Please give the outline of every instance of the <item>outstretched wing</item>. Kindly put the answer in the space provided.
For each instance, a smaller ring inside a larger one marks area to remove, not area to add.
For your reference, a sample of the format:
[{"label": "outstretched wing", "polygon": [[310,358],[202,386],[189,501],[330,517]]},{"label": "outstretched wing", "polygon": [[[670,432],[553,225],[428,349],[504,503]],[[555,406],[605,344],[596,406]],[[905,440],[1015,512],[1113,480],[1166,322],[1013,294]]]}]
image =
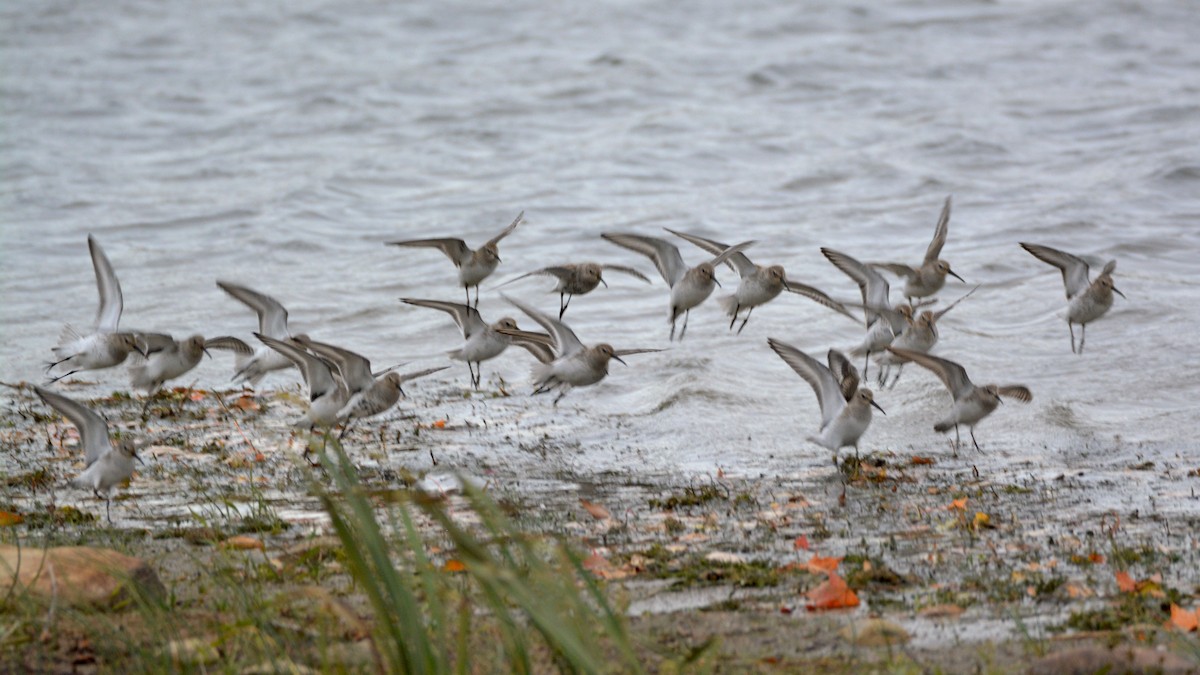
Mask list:
[{"label": "outstretched wing", "polygon": [[956,300],[946,307],[933,314],[935,322],[961,302],[974,293],[982,284],[978,284],[968,292]]},{"label": "outstretched wing", "polygon": [[100,301],[96,321],[96,331],[104,333],[111,333],[117,331],[119,321],[123,308],[123,298],[121,289],[113,267],[103,249],[93,236],[89,234],[88,243],[96,278]]},{"label": "outstretched wing", "polygon": [[924,260],[924,264],[929,264],[937,261],[946,242],[948,234],[948,224],[950,219],[952,203],[952,196],[947,196],[936,226],[934,236],[927,250]]},{"label": "outstretched wing", "polygon": [[843,396],[840,384],[829,369],[811,357],[794,347],[773,338],[768,338],[768,344],[785,362],[812,387],[817,396],[822,414],[821,428],[824,429],[840,412],[846,404],[846,400]]},{"label": "outstretched wing", "polygon": [[813,287],[793,281],[787,280],[784,284],[785,289],[790,292],[801,295],[808,298],[841,314],[846,316],[857,323],[859,320],[847,310],[845,306],[833,299],[825,293]]},{"label": "outstretched wing", "polygon": [[327,393],[336,389],[338,385],[333,376],[330,364],[323,359],[308,353],[290,344],[255,332],[255,336],[265,344],[278,352],[293,362],[301,371],[309,390],[310,401],[314,400]]},{"label": "outstretched wing", "polygon": [[501,294],[506,300],[526,314],[544,328],[552,338],[556,347],[557,356],[561,358],[572,355],[584,349],[583,345],[571,329],[566,324],[506,295]]},{"label": "outstretched wing", "polygon": [[628,266],[611,264],[602,264],[601,268],[606,271],[614,271],[623,273],[634,277],[647,283],[651,283],[651,279],[636,269]]},{"label": "outstretched wing", "polygon": [[640,235],[617,233],[602,233],[602,238],[615,244],[649,257],[668,286],[672,287],[687,273],[687,268],[677,247],[663,239]]},{"label": "outstretched wing", "polygon": [[369,360],[358,353],[330,344],[312,340],[306,336],[298,336],[295,340],[317,355],[333,363],[337,368],[351,393],[355,393],[368,389],[374,384],[375,380]]},{"label": "outstretched wing", "polygon": [[523,221],[524,212],[522,210],[510,225],[497,235],[485,243],[485,246],[496,246],[501,240],[507,236]]},{"label": "outstretched wing", "polygon": [[925,353],[896,347],[887,347],[888,351],[924,367],[939,377],[956,400],[962,396],[970,393],[974,386],[963,367],[957,363]]},{"label": "outstretched wing", "polygon": [[[713,255],[720,255],[729,248],[727,244],[693,235],[672,230],[668,228],[663,228],[668,232],[686,240]],[[725,262],[743,278],[753,274],[757,271],[757,266],[742,253],[736,252],[727,257]]]},{"label": "outstretched wing", "polygon": [[859,285],[866,314],[866,321],[868,325],[873,322],[877,314],[890,309],[890,286],[884,277],[875,269],[850,256],[835,250],[823,247],[820,251],[832,264],[852,279]]},{"label": "outstretched wing", "polygon": [[441,301],[406,298],[399,299],[407,304],[435,309],[449,313],[462,332],[466,339],[479,332],[487,329],[487,325],[483,320],[478,310],[465,304]]},{"label": "outstretched wing", "polygon": [[843,398],[848,401],[856,392],[860,383],[860,375],[858,370],[843,353],[835,349],[830,349],[827,354],[827,360],[831,373],[838,382]]},{"label": "outstretched wing", "polygon": [[415,247],[436,248],[440,250],[453,262],[456,267],[460,267],[471,256],[473,252],[462,239],[450,238],[436,238],[432,239],[425,239],[407,240],[387,242],[387,245],[406,247]]},{"label": "outstretched wing", "polygon": [[287,311],[278,301],[271,297],[243,286],[229,282],[217,280],[217,285],[228,294],[249,307],[255,311],[259,319],[259,332],[270,337],[280,340],[285,340],[290,336],[287,325],[288,317]]},{"label": "outstretched wing", "polygon": [[1088,277],[1089,267],[1085,261],[1078,257],[1060,250],[1045,246],[1020,242],[1021,247],[1040,260],[1061,269],[1067,298],[1071,298],[1087,289],[1089,285]]},{"label": "outstretched wing", "polygon": [[1033,396],[1030,390],[1026,387],[1022,385],[1005,385],[997,388],[997,392],[1001,396],[1014,399],[1026,403],[1032,401]]},{"label": "outstretched wing", "polygon": [[65,417],[78,429],[81,444],[85,450],[85,461],[88,468],[111,448],[108,436],[108,429],[106,421],[96,413],[79,402],[35,385],[34,390],[41,399]]}]

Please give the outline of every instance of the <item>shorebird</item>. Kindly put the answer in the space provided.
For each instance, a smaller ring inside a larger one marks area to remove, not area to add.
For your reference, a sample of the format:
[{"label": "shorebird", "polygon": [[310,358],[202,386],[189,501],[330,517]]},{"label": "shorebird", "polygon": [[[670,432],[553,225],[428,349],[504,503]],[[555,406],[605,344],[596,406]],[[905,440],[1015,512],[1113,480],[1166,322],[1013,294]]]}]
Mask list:
[{"label": "shorebird", "polygon": [[[745,327],[754,308],[772,300],[785,290],[805,297],[857,321],[842,305],[818,289],[788,279],[784,267],[780,265],[763,266],[755,264],[744,253],[738,252],[728,256],[724,262],[741,276],[739,286],[733,294],[720,298],[717,302],[731,319],[729,328],[731,329],[744,308],[747,312],[736,333],[740,334]],[[671,233],[691,243],[712,254],[717,255],[728,249],[727,245],[717,241],[667,229]]]},{"label": "shorebird", "polygon": [[426,247],[440,249],[458,269],[460,283],[465,287],[467,304],[471,305],[469,289],[473,286],[477,289],[474,306],[478,307],[479,295],[479,283],[491,275],[501,261],[498,252],[498,243],[512,232],[523,220],[523,210],[510,225],[497,235],[488,241],[477,250],[471,249],[462,239],[450,238],[439,238],[408,240],[387,242],[388,245],[407,247]]},{"label": "shorebird", "polygon": [[[976,287],[944,308],[936,312],[924,309],[915,320],[909,311],[907,327],[891,342],[890,346],[906,350],[927,353],[936,345],[940,337],[937,328],[938,321],[959,303],[974,293],[980,286]],[[903,366],[907,361],[903,357],[891,352],[883,351],[876,360],[880,368],[879,385],[883,387],[893,365],[898,370],[890,386],[894,388],[900,377]]]},{"label": "shorebird", "polygon": [[[480,364],[501,354],[513,341],[512,336],[499,332],[503,330],[519,331],[516,320],[506,316],[490,326],[485,322],[477,309],[468,305],[449,302],[408,298],[400,298],[403,303],[440,310],[449,314],[461,330],[465,341],[461,348],[447,352],[451,359],[467,362],[473,387],[478,390],[481,382]],[[521,334],[516,343],[537,355],[536,344],[539,334],[546,349],[550,342],[550,336],[520,330]]]},{"label": "shorebird", "polygon": [[671,324],[670,340],[674,340],[677,319],[682,315],[685,320],[680,335],[681,341],[686,333],[690,310],[700,304],[711,295],[714,287],[720,285],[715,276],[715,268],[731,256],[752,245],[755,241],[746,241],[724,250],[714,258],[691,268],[686,266],[677,247],[665,240],[659,238],[639,235],[618,233],[603,233],[602,238],[617,245],[649,257],[671,290],[669,320]]},{"label": "shorebird", "polygon": [[300,369],[309,392],[309,404],[304,417],[294,426],[303,427],[306,423],[310,431],[318,426],[328,428],[339,423],[338,413],[345,405],[349,396],[344,382],[334,375],[331,364],[324,359],[309,353],[291,342],[285,342],[260,333],[255,333],[256,337],[269,347],[277,351]]},{"label": "shorebird", "polygon": [[[235,352],[235,381],[246,381],[255,387],[270,372],[292,367],[293,362],[278,352],[265,345],[256,349],[235,337],[223,336],[206,341],[206,348],[229,350]],[[292,337],[288,327],[288,312],[276,299],[241,285],[218,280],[217,285],[226,293],[255,311],[259,320],[259,333],[280,341],[286,341]]]},{"label": "shorebird", "polygon": [[546,275],[555,277],[557,281],[554,291],[560,294],[560,305],[559,318],[561,319],[574,296],[588,294],[601,283],[607,288],[607,283],[603,278],[603,271],[608,270],[622,272],[648,283],[652,280],[634,268],[620,265],[593,263],[588,263],[568,264],[546,267],[517,277],[501,284],[503,286],[534,275]]},{"label": "shorebird", "polygon": [[133,461],[143,462],[137,455],[134,441],[129,437],[122,437],[115,446],[109,436],[108,424],[101,416],[77,401],[35,386],[34,390],[42,400],[60,413],[77,428],[85,455],[85,471],[70,481],[73,486],[92,490],[96,497],[104,499],[106,506],[106,519],[111,525],[111,489],[131,478],[133,471]]},{"label": "shorebird", "polygon": [[948,234],[948,225],[951,212],[952,198],[947,196],[935,229],[935,233],[920,267],[914,267],[901,263],[873,263],[874,266],[884,269],[906,280],[904,294],[912,307],[919,307],[914,300],[934,295],[943,288],[947,275],[953,276],[960,281],[965,281],[951,269],[950,263],[939,258]]},{"label": "shorebird", "polygon": [[[1062,273],[1068,304],[1067,320],[1071,336],[1072,353],[1082,354],[1083,350],[1087,324],[1102,317],[1112,306],[1114,293],[1126,297],[1114,285],[1112,274],[1116,266],[1116,260],[1110,260],[1097,278],[1089,282],[1089,266],[1085,261],[1071,254],[1045,246],[1026,243],[1020,243],[1021,247],[1042,261],[1059,268]],[[1076,352],[1073,324],[1081,324],[1081,334],[1078,348]]]},{"label": "shorebird", "polygon": [[120,286],[112,265],[102,248],[93,236],[88,235],[88,244],[96,278],[100,301],[93,332],[83,335],[69,325],[64,326],[57,345],[51,349],[57,359],[47,365],[46,374],[61,364],[68,372],[52,378],[49,382],[54,382],[81,371],[107,368],[121,364],[131,352],[144,352],[135,334],[117,330],[123,307],[123,298]]},{"label": "shorebird", "polygon": [[[607,343],[586,347],[566,324],[508,296],[504,296],[506,300],[519,309],[543,327],[551,337],[555,355],[554,360],[537,364],[533,370],[534,395],[557,388],[561,391],[554,401],[555,406],[571,388],[592,385],[602,380],[608,373],[609,360],[614,360],[627,365],[622,356],[662,351],[658,349],[631,349],[617,350]],[[510,330],[502,328],[498,332],[509,334]]]},{"label": "shorebird", "polygon": [[[833,461],[837,467],[837,453],[842,447],[853,446],[857,457],[859,440],[870,424],[872,417],[871,406],[883,413],[883,409],[874,401],[872,392],[868,389],[857,387],[857,382],[846,377],[844,371],[837,373],[793,346],[773,338],[768,338],[768,344],[787,364],[811,386],[817,396],[822,415],[819,435],[809,436],[808,440],[833,452]],[[826,358],[841,371],[839,364],[849,365],[848,359],[831,349]]]},{"label": "shorebird", "polygon": [[372,373],[370,361],[358,353],[330,344],[313,340],[304,335],[295,339],[297,343],[335,366],[347,390],[347,402],[336,412],[336,417],[344,422],[339,438],[343,437],[355,421],[381,414],[391,409],[404,394],[402,383],[446,369],[447,365],[407,374],[391,372],[401,366],[394,366],[378,373]]},{"label": "shorebird", "polygon": [[130,370],[132,387],[144,390],[149,397],[154,396],[166,381],[179,377],[193,369],[207,352],[205,339],[198,334],[178,342],[165,334],[142,334],[142,338],[149,345],[145,359],[133,365]]},{"label": "shorebird", "polygon": [[939,377],[950,392],[954,400],[953,408],[949,416],[933,426],[936,432],[943,433],[953,428],[956,432],[955,451],[960,445],[959,425],[968,424],[972,441],[976,450],[981,450],[974,436],[975,425],[992,412],[1001,402],[1001,396],[1024,402],[1032,401],[1032,394],[1028,388],[1022,385],[1009,385],[1001,386],[993,384],[978,386],[973,384],[962,366],[950,360],[915,351],[888,347],[889,351],[914,362],[929,370]]},{"label": "shorebird", "polygon": [[904,304],[894,307],[890,303],[890,286],[884,277],[875,269],[848,255],[832,249],[823,247],[820,251],[831,263],[857,283],[860,287],[867,331],[861,344],[850,352],[852,356],[864,356],[864,378],[869,375],[869,359],[872,354],[882,352],[912,321],[912,308]]}]

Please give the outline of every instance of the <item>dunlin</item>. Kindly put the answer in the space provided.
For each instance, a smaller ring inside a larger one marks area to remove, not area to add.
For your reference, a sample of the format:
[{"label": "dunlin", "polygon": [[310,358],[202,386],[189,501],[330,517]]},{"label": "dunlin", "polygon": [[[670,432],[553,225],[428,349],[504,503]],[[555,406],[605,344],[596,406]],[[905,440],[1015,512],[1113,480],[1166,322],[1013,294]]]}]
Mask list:
[{"label": "dunlin", "polygon": [[[661,351],[657,349],[633,349],[617,350],[605,342],[587,348],[566,324],[508,296],[504,296],[506,300],[526,314],[544,328],[552,339],[556,358],[548,363],[540,363],[533,368],[534,395],[558,388],[560,392],[554,401],[555,405],[571,388],[592,385],[602,380],[608,373],[609,360],[616,360],[624,364],[623,356]],[[500,333],[507,333],[508,329],[500,329]]]},{"label": "dunlin", "polygon": [[123,483],[133,475],[133,460],[141,461],[136,452],[134,441],[128,437],[122,437],[114,446],[111,440],[107,423],[101,416],[77,401],[38,387],[33,388],[42,400],[60,413],[76,427],[79,433],[81,445],[85,452],[85,471],[71,481],[75,487],[91,489],[97,498],[104,498],[106,506],[106,518],[111,524],[110,495],[112,488]]},{"label": "dunlin", "polygon": [[918,307],[914,300],[934,295],[943,288],[947,274],[963,281],[961,277],[952,270],[949,262],[939,259],[943,247],[946,242],[951,211],[952,199],[948,196],[945,202],[935,229],[935,233],[920,267],[914,267],[900,263],[874,263],[875,266],[886,270],[906,280],[904,293],[910,305]]},{"label": "dunlin", "polygon": [[659,238],[632,234],[604,233],[601,237],[615,244],[646,256],[652,260],[661,275],[671,289],[669,318],[671,325],[670,340],[674,340],[677,319],[682,315],[685,322],[680,333],[680,341],[686,333],[690,310],[703,302],[719,284],[715,276],[715,268],[731,256],[752,245],[753,241],[744,242],[728,248],[712,259],[691,268],[686,266],[677,247],[665,240]]},{"label": "dunlin", "polygon": [[474,306],[478,307],[479,293],[479,283],[491,275],[501,261],[498,252],[498,243],[512,232],[523,221],[523,210],[508,227],[487,242],[477,250],[471,249],[462,239],[448,238],[440,238],[409,240],[388,242],[388,245],[407,247],[428,247],[440,249],[458,269],[460,283],[464,286],[468,305],[471,305],[469,289],[475,286],[476,294]]},{"label": "dunlin", "polygon": [[[1087,324],[1102,317],[1112,306],[1114,293],[1126,297],[1114,285],[1112,274],[1116,266],[1116,260],[1110,260],[1096,279],[1089,281],[1089,266],[1085,261],[1071,254],[1045,246],[1026,243],[1020,243],[1021,247],[1039,259],[1060,269],[1062,273],[1068,304],[1067,320],[1071,336],[1072,353],[1082,354]],[[1081,324],[1081,337],[1076,351],[1073,324]]]},{"label": "dunlin", "polygon": [[206,352],[206,341],[201,335],[194,335],[179,342],[168,337],[168,344],[155,346],[147,351],[147,356],[132,366],[130,370],[132,387],[144,390],[148,396],[153,396],[166,381],[179,377],[191,370],[198,364]]},{"label": "dunlin", "polygon": [[47,373],[57,366],[62,366],[67,372],[52,378],[54,382],[81,371],[107,368],[121,364],[131,352],[142,351],[134,334],[118,332],[118,324],[123,308],[123,298],[120,286],[112,265],[102,248],[93,236],[89,235],[88,243],[98,287],[100,302],[93,332],[83,335],[69,325],[64,326],[58,343],[52,350],[56,358],[46,369]]},{"label": "dunlin", "polygon": [[868,377],[870,356],[874,353],[882,352],[894,339],[904,331],[911,319],[911,309],[906,305],[894,307],[890,304],[890,285],[877,270],[844,253],[828,248],[821,248],[822,254],[835,266],[859,285],[865,314],[867,332],[861,344],[851,351],[852,356],[864,356],[864,377]]},{"label": "dunlin", "polygon": [[[882,408],[874,401],[872,391],[864,388],[856,388],[848,397],[843,389],[844,374],[837,375],[829,368],[793,346],[770,337],[767,343],[784,361],[812,387],[817,396],[822,418],[819,435],[808,437],[808,440],[832,451],[834,464],[837,465],[837,453],[842,447],[853,446],[857,456],[859,440],[870,424],[872,417],[871,406],[884,413]],[[844,356],[828,356],[831,363],[848,363]]]},{"label": "dunlin", "polygon": [[950,416],[934,425],[935,432],[944,433],[952,428],[956,431],[955,449],[960,445],[959,425],[968,424],[974,448],[980,449],[974,434],[974,426],[992,412],[1001,402],[1001,396],[1024,402],[1032,401],[1032,395],[1029,389],[1022,385],[1010,385],[1000,386],[993,384],[978,386],[973,384],[962,366],[950,360],[915,351],[888,347],[889,351],[923,366],[939,377],[953,396],[954,402]]},{"label": "dunlin", "polygon": [[[906,350],[926,353],[930,352],[937,343],[940,337],[937,328],[938,321],[948,312],[978,289],[979,285],[944,308],[936,312],[925,310],[914,320],[909,313],[908,327],[891,342],[891,346]],[[889,387],[894,387],[900,377],[906,359],[892,352],[885,352],[879,355],[877,362],[880,367],[879,384],[883,387],[893,366],[897,369],[896,374]]]},{"label": "dunlin", "polygon": [[373,373],[370,362],[366,357],[347,349],[327,343],[315,341],[307,336],[295,338],[295,342],[334,365],[347,389],[347,401],[337,413],[337,417],[345,422],[340,438],[356,420],[371,417],[390,410],[404,393],[401,386],[403,382],[414,379],[446,369],[444,366],[408,374],[392,372],[399,365],[378,373]]},{"label": "dunlin", "polygon": [[[254,350],[247,356],[243,350],[250,346],[235,338],[221,337],[209,341],[207,347],[234,351],[236,370],[233,380],[238,381],[247,381],[254,387],[270,372],[291,367],[293,362],[278,352],[264,345]],[[276,299],[244,286],[225,281],[216,281],[218,286],[232,297],[255,311],[259,320],[258,333],[285,342],[291,337],[288,326],[288,312]]]},{"label": "dunlin", "polygon": [[309,392],[309,405],[303,419],[294,426],[306,426],[310,430],[318,426],[326,428],[332,427],[339,422],[338,413],[347,403],[348,393],[344,383],[334,375],[329,362],[302,349],[296,344],[279,340],[260,333],[255,333],[256,337],[269,347],[277,351],[300,369]]},{"label": "dunlin", "polygon": [[607,289],[607,283],[603,278],[603,271],[615,271],[630,275],[650,284],[650,279],[636,269],[620,265],[593,263],[580,263],[578,264],[566,264],[542,268],[507,281],[502,286],[535,275],[544,275],[556,277],[557,281],[554,291],[560,294],[560,305],[559,318],[561,319],[574,296],[588,294],[602,283]]},{"label": "dunlin", "polygon": [[[855,320],[842,304],[835,301],[825,293],[813,287],[789,280],[783,265],[764,266],[753,263],[744,253],[738,252],[727,257],[725,261],[740,277],[740,284],[733,294],[719,299],[718,303],[731,319],[730,326],[731,330],[743,308],[747,312],[738,329],[738,335],[744,329],[754,308],[772,300],[785,290],[805,297]],[[721,242],[667,229],[671,233],[688,241],[712,254],[719,254],[730,248]]]},{"label": "dunlin", "polygon": [[[483,320],[477,309],[463,304],[442,301],[401,298],[401,301],[407,304],[435,309],[448,313],[459,327],[465,340],[464,344],[458,349],[447,352],[451,359],[467,362],[473,388],[480,389],[481,377],[480,363],[500,355],[512,342],[510,337],[499,332],[500,329],[518,330],[517,321],[506,316],[490,326]],[[550,336],[544,336],[548,342]]]}]

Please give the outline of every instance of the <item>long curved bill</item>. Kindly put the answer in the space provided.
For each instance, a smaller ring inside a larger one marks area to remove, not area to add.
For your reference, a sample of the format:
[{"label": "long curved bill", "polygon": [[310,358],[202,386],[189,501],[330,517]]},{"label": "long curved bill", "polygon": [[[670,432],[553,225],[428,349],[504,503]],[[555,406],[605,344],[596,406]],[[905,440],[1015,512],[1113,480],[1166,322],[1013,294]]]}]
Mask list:
[{"label": "long curved bill", "polygon": [[1127,299],[1125,295],[1119,290],[1114,286],[1113,286],[1112,290],[1123,298]]},{"label": "long curved bill", "polygon": [[884,410],[880,405],[873,400],[872,399],[871,404],[871,405],[877,409],[883,414],[886,416],[887,413]]},{"label": "long curved bill", "polygon": [[624,365],[628,366],[628,365],[623,359],[618,356],[614,354],[611,358],[623,364]]},{"label": "long curved bill", "polygon": [[966,283],[964,279],[952,270],[947,270],[947,273],[960,281],[964,283]]}]

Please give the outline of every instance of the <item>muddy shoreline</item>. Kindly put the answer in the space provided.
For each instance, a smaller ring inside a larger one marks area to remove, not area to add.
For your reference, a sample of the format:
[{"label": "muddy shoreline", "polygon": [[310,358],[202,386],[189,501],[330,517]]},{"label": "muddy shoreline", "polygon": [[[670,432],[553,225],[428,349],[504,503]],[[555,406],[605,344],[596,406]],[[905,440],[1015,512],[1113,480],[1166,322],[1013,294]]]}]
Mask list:
[{"label": "muddy shoreline", "polygon": [[[476,394],[448,384],[431,384],[386,420],[350,432],[345,446],[369,489],[453,493],[458,476],[486,486],[524,530],[565,536],[586,550],[639,631],[666,645],[696,645],[717,634],[724,667],[803,669],[816,661],[891,669],[899,662],[949,670],[1020,671],[1030,660],[1068,644],[1150,641],[1187,654],[1187,639],[1165,630],[1130,632],[1173,602],[1192,607],[1200,590],[1198,470],[1181,459],[1135,446],[1096,447],[1058,464],[1030,457],[996,457],[965,449],[955,458],[946,447],[848,457],[837,472],[827,458],[766,457],[759,467],[718,466],[714,471],[667,470],[636,443],[638,420],[612,417],[609,429],[588,428],[600,417],[575,422],[570,398],[561,407],[535,406],[497,385]],[[302,456],[305,444],[322,441],[292,432],[299,395],[287,388],[275,393],[174,389],[146,405],[119,392],[93,401],[115,427],[154,439],[144,454],[147,464],[113,502],[114,527],[103,524],[103,503],[65,484],[80,466],[74,432],[24,390],[5,392],[3,428],[5,489],[0,509],[21,514],[25,521],[3,533],[29,546],[66,542],[113,546],[156,560],[180,583],[197,572],[213,543],[196,532],[245,533],[262,540],[266,554],[329,533],[328,520],[306,486],[312,473]],[[849,610],[807,612],[805,593],[820,581],[805,565],[813,556],[842,558],[838,571],[857,592],[862,605]],[[860,649],[852,631],[874,617],[901,627],[912,637],[899,649]],[[1114,575],[1121,570],[1139,580],[1157,578],[1162,597],[1147,597],[1138,616],[1121,616],[1122,595]]]}]

